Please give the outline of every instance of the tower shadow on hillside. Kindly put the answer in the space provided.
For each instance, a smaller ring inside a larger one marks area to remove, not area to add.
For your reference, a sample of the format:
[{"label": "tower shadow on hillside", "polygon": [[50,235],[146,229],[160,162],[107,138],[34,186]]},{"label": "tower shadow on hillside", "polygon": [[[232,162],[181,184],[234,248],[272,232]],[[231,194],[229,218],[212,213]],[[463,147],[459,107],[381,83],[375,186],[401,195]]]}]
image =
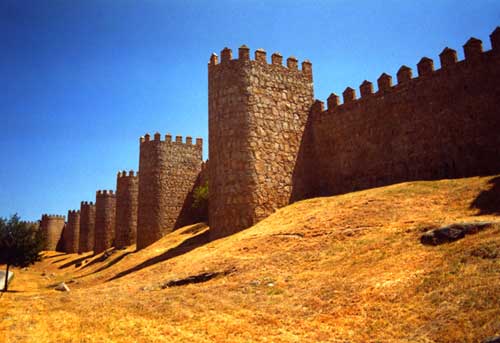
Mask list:
[{"label": "tower shadow on hillside", "polygon": [[103,262],[114,254],[117,250],[116,248],[111,248],[103,253],[102,255],[97,258],[94,257],[100,253],[96,254],[94,253],[93,255],[86,257],[89,259],[95,258],[93,260],[83,266],[82,269],[88,268],[89,267],[97,263],[99,263]]},{"label": "tower shadow on hillside", "polygon": [[500,176],[492,178],[488,183],[492,186],[487,190],[482,191],[474,200],[471,204],[469,208],[479,210],[478,215],[500,215]]},{"label": "tower shadow on hillside", "polygon": [[210,241],[209,234],[209,230],[188,239],[182,242],[182,243],[175,247],[158,256],[149,259],[143,262],[136,266],[126,270],[119,273],[107,280],[107,281],[111,281],[122,277],[145,268],[153,265],[157,263],[162,262],[189,252],[209,242]]},{"label": "tower shadow on hillside", "polygon": [[125,252],[125,253],[120,255],[103,266],[92,272],[76,277],[77,279],[86,277],[93,274],[97,273],[109,268],[119,262],[127,256],[133,253],[134,252]]},{"label": "tower shadow on hillside", "polygon": [[81,263],[85,260],[89,258],[88,256],[85,256],[72,260],[58,267],[58,269],[63,269],[68,267],[78,265],[76,264]]},{"label": "tower shadow on hillside", "polygon": [[43,256],[43,259],[50,259],[63,256],[67,254],[65,253],[58,253],[58,254],[50,256]]}]

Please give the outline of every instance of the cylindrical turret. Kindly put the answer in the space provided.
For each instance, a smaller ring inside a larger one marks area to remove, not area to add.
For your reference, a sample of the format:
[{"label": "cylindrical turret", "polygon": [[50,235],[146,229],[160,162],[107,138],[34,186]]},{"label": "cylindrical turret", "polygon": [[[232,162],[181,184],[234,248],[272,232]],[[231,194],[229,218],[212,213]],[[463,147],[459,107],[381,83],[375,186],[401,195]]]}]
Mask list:
[{"label": "cylindrical turret", "polygon": [[137,248],[140,249],[151,244],[176,228],[186,223],[184,219],[188,216],[186,207],[190,207],[188,198],[201,170],[202,160],[202,139],[196,139],[196,144],[192,144],[192,139],[187,139],[184,144],[181,137],[177,135],[174,142],[169,134],[165,136],[165,140],[161,140],[160,133],[155,133],[154,140],[150,140],[150,134],[145,135],[140,141],[139,184],[139,193],[137,237]]},{"label": "cylindrical turret", "polygon": [[95,233],[94,253],[97,254],[102,252],[109,248],[113,245],[115,225],[116,197],[113,191],[105,191],[97,191],[96,195]]},{"label": "cylindrical turret", "polygon": [[65,224],[65,217],[62,215],[51,215],[43,214],[41,221],[41,228],[44,234],[45,244],[44,249],[50,251],[55,251],[61,238],[62,234]]},{"label": "cylindrical turret", "polygon": [[79,253],[82,253],[94,250],[94,244],[95,236],[94,238],[95,228],[95,206],[92,202],[88,202],[84,201],[86,202],[81,202],[80,213],[80,224],[79,247]]},{"label": "cylindrical turret", "polygon": [[66,226],[64,230],[64,251],[67,253],[77,253],[79,248],[80,221],[80,210],[68,210],[68,220]]},{"label": "cylindrical turret", "polygon": [[116,217],[115,240],[115,248],[122,248],[136,243],[137,221],[138,199],[139,180],[139,176],[130,171],[128,175],[125,171],[118,173],[117,177],[116,200]]},{"label": "cylindrical turret", "polygon": [[212,238],[221,237],[249,227],[291,201],[302,198],[309,175],[303,175],[294,168],[300,158],[301,149],[304,143],[303,138],[310,109],[313,102],[312,64],[305,60],[300,71],[298,59],[291,57],[286,60],[286,67],[282,65],[282,56],[277,53],[272,55],[271,64],[267,63],[266,52],[260,49],[255,52],[255,59],[249,61],[245,46],[239,55],[245,58],[233,59],[231,50],[226,48],[221,53],[221,64],[215,59],[211,59],[208,67],[209,91],[209,158],[210,162],[209,173],[209,208],[210,234]]}]

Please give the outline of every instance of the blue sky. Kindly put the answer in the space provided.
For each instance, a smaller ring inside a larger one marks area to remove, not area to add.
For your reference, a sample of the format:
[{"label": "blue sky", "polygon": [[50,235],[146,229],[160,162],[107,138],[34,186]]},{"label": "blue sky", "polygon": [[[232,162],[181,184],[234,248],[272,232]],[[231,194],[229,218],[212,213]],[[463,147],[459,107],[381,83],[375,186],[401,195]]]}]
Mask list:
[{"label": "blue sky", "polygon": [[383,71],[394,76],[401,65],[405,64],[416,70],[416,64],[422,56],[432,57],[439,68],[438,55],[445,46],[456,49],[462,59],[462,46],[471,35],[483,40],[485,50],[490,49],[489,35],[500,22],[500,1],[426,1],[292,1],[266,1],[66,0],[0,0],[0,123],[1,127],[0,150],[2,161],[0,168],[0,217],[18,212],[23,219],[36,220],[43,213],[66,214],[68,209],[78,209],[81,201],[94,201],[96,189],[115,189],[117,170],[138,168],[139,137],[147,132],[198,137],[204,137],[204,156],[208,154],[207,81],[207,64],[210,54],[228,46],[236,52],[239,45],[246,44],[252,49],[264,48],[269,54],[278,50],[285,58],[294,54],[299,60],[310,59],[313,66],[316,99],[326,100],[331,91],[340,94],[348,85],[357,89],[364,79],[374,82]]}]

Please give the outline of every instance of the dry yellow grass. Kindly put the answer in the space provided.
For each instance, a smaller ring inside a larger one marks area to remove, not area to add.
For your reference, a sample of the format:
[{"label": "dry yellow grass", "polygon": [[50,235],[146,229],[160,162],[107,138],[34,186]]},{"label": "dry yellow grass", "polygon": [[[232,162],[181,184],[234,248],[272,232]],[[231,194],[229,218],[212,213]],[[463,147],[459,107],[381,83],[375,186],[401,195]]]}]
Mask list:
[{"label": "dry yellow grass", "polygon": [[[312,199],[288,206],[248,230],[213,242],[207,242],[207,226],[193,225],[179,230],[144,250],[135,253],[133,247],[113,253],[110,257],[47,252],[43,261],[25,271],[17,270],[10,292],[0,298],[0,342],[242,342],[478,342],[487,337],[500,333],[500,225],[450,244],[430,248],[420,244],[419,237],[425,227],[468,221],[500,221],[500,207],[497,202],[499,179],[492,177],[406,183],[333,197]],[[163,289],[161,285],[166,281],[204,272],[234,270],[229,274],[201,283]],[[59,293],[49,286],[61,281],[70,282],[71,293]]]}]

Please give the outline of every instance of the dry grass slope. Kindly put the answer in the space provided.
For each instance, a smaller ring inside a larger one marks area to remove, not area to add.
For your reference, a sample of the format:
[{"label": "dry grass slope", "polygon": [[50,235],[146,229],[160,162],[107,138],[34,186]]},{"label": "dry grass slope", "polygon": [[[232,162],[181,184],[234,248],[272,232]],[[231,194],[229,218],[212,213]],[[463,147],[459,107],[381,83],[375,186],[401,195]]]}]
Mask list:
[{"label": "dry grass slope", "polygon": [[[133,247],[115,252],[109,256],[70,255],[48,252],[44,261],[26,271],[17,270],[11,293],[4,294],[0,301],[0,342],[245,342],[478,342],[487,337],[500,333],[500,225],[453,243],[432,247],[420,245],[419,238],[424,228],[461,222],[500,221],[500,176],[426,182],[406,183],[327,198],[318,198],[300,202],[282,209],[250,229],[220,240],[208,242],[206,225],[194,225],[180,229],[144,250],[135,252]],[[161,287],[167,281],[203,273],[229,270],[233,272],[204,282],[177,287]],[[70,282],[71,293],[58,293],[49,286],[61,281]]]}]

